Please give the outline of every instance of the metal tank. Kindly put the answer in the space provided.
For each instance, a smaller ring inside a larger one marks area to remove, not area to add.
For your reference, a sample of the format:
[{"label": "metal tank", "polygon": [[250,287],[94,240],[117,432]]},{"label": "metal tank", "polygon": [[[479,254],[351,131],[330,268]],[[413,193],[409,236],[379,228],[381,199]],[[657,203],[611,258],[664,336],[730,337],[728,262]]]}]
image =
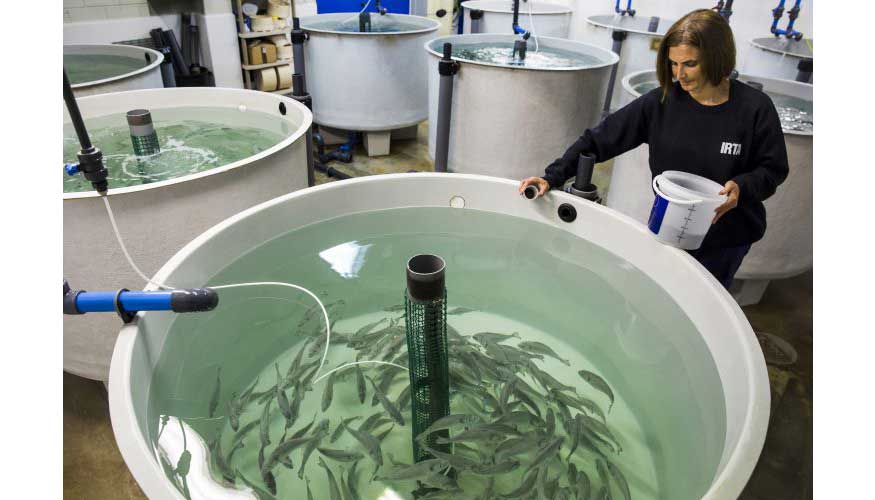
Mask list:
[{"label": "metal tank", "polygon": [[[176,88],[122,92],[76,99],[87,127],[89,120],[144,107],[152,111],[183,106],[228,108],[235,111],[236,118],[227,127],[247,124],[246,112],[254,111],[274,115],[286,132],[283,140],[268,149],[245,159],[197,173],[152,183],[108,190],[108,198],[122,236],[136,264],[150,277],[165,261],[196,235],[229,216],[258,203],[307,186],[306,133],[312,121],[312,114],[303,105],[289,98],[255,91],[217,88]],[[63,193],[64,276],[74,288],[93,291],[141,287],[144,282],[130,267],[119,247],[102,200],[95,191]],[[92,379],[107,381],[112,350],[120,320],[115,315],[64,316],[64,371]],[[71,122],[65,108],[65,123]]]},{"label": "metal tank", "polygon": [[[585,130],[598,123],[611,66],[617,63],[618,57],[610,52],[588,44],[555,38],[539,37],[540,47],[559,49],[595,58],[599,62],[584,65],[539,69],[454,58],[460,65],[458,74],[454,76],[447,171],[463,173],[474,173],[516,179],[543,174],[544,168],[567,149]],[[443,44],[449,42],[457,49],[469,44],[510,43],[519,38],[513,35],[475,34],[444,37],[430,41],[426,46],[429,56],[429,156],[435,156],[439,82],[438,62],[442,55]],[[529,40],[529,51],[534,52],[534,44]]]},{"label": "metal tank", "polygon": [[[415,125],[427,118],[426,60],[421,54],[421,46],[434,35],[440,25],[434,20],[416,16],[389,14],[382,16],[371,14],[372,32],[340,31],[341,26],[358,25],[358,13],[337,13],[305,17],[300,20],[302,29],[309,34],[309,40],[305,43],[306,85],[312,97],[314,120],[317,124],[341,129],[363,131],[386,131]],[[378,32],[377,26],[390,23],[402,23],[402,31]]]},{"label": "metal tank", "polygon": [[617,110],[631,100],[623,91],[619,80],[625,75],[642,70],[653,70],[660,41],[675,20],[637,13],[634,17],[614,15],[597,15],[588,17],[574,38],[610,50],[619,51],[619,62],[617,66],[611,94],[609,111]]},{"label": "metal tank", "polygon": [[[63,50],[65,67],[71,79],[71,86],[76,97],[123,91],[164,87],[160,66],[164,58],[160,52],[143,47],[113,44],[83,44],[81,45],[64,45]],[[107,68],[109,72],[92,73],[99,64],[112,64],[112,60],[119,61],[127,61],[130,67],[112,72],[112,65]],[[73,76],[79,73],[84,75],[93,74],[93,79],[77,79]]]},{"label": "metal tank", "polygon": [[[518,21],[520,26],[538,36],[562,38],[568,38],[569,34],[572,14],[572,9],[566,6],[552,3],[528,1],[530,2],[520,2]],[[472,0],[461,3],[464,12],[463,33],[468,34],[472,33],[472,26],[471,11],[482,11],[477,33],[499,33],[504,34],[513,33],[512,27],[513,19],[513,2],[509,0]]]},{"label": "metal tank", "polygon": [[745,74],[770,78],[804,82],[813,84],[813,39],[796,40],[774,37],[752,39],[750,43],[753,48],[749,52],[743,70]]},{"label": "metal tank", "polygon": [[[813,132],[784,129],[784,137],[787,150],[790,172],[775,194],[765,201],[768,228],[763,239],[753,245],[736,274],[736,281],[733,285],[733,294],[741,305],[757,304],[770,280],[792,277],[811,269],[813,262]],[[608,206],[634,218],[643,224],[647,223],[653,201],[648,146],[643,145],[614,159],[607,201]],[[813,102],[813,85],[743,74],[738,79],[763,84],[763,90]],[[624,91],[633,99],[641,95],[642,88],[654,88],[658,86],[655,71],[642,71],[628,75],[622,80]]]},{"label": "metal tank", "polygon": [[[469,297],[492,323],[506,316],[543,324],[552,333],[542,340],[561,345],[563,356],[589,352],[593,366],[615,384],[616,404],[607,419],[610,424],[629,407],[636,412],[623,420],[624,428],[648,427],[645,433],[626,439],[617,463],[626,468],[646,451],[656,465],[629,480],[632,498],[702,498],[708,500],[737,499],[752,472],[764,442],[769,413],[769,387],[765,361],[750,326],[740,308],[687,253],[660,243],[632,220],[602,206],[557,191],[532,202],[516,194],[516,181],[474,175],[423,173],[364,177],[298,191],[253,207],[209,229],[168,260],[155,278],[188,287],[272,278],[320,291],[337,284],[325,301],[346,300],[349,314],[378,314],[386,304],[399,302],[405,285],[403,267],[411,251],[428,252],[440,244],[446,265],[448,302],[458,304],[473,280],[488,282],[494,293]],[[174,412],[193,426],[206,411],[214,386],[218,409],[256,377],[247,365],[267,366],[273,376],[275,358],[288,367],[287,349],[294,353],[308,336],[289,332],[300,317],[289,313],[296,299],[307,309],[313,302],[301,292],[267,288],[219,290],[219,306],[212,312],[181,317],[148,311],[120,330],[110,370],[109,403],[114,434],[124,459],[144,493],[151,499],[182,499],[160,463],[176,463],[185,448],[192,454],[187,487],[213,499],[250,497],[253,493],[238,476],[235,486],[219,484],[215,467],[211,473],[204,435],[187,431],[186,447],[176,425],[167,425],[163,432],[175,437],[156,450],[159,416],[150,406],[150,393],[172,380]],[[318,385],[313,402],[305,400],[293,433],[314,410],[334,428],[343,417],[365,411],[345,383],[338,381],[334,398],[356,400],[346,413],[305,408],[324,399]],[[315,498],[328,498],[327,477],[311,462],[306,483],[286,471],[279,482],[285,493],[311,487]],[[392,483],[369,479],[362,497],[408,498],[407,491]],[[384,453],[410,453],[410,432],[407,426],[381,444]],[[594,287],[585,297],[558,291],[570,284]],[[342,346],[331,346],[331,366],[350,357]],[[233,460],[248,465],[256,453],[249,443]],[[474,236],[493,242],[498,252],[465,244]],[[577,222],[566,223],[557,216],[561,207],[576,210]],[[268,299],[275,305],[241,322],[241,317]],[[331,311],[340,331],[350,331],[347,316]],[[569,369],[555,376],[567,383],[578,375]],[[183,362],[160,362],[165,354],[182,355]],[[496,489],[509,492],[504,476],[496,477]],[[345,234],[319,227],[342,223]],[[448,320],[467,335],[465,320]],[[172,348],[184,337],[186,354]],[[464,497],[477,497],[482,491],[468,490]],[[314,268],[323,268],[322,278],[313,277]],[[257,352],[257,362],[240,350]],[[271,244],[276,251],[258,252]]]}]

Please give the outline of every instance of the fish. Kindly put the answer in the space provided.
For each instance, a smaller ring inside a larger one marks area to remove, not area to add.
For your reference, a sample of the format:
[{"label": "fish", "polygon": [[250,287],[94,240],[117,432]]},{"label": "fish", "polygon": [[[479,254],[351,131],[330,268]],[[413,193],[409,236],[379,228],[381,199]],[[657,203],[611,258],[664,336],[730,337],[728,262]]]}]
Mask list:
[{"label": "fish", "polygon": [[571,457],[579,445],[582,425],[582,415],[579,413],[574,416],[571,432],[572,441],[571,447],[567,457],[566,456],[566,461],[570,460]]},{"label": "fish", "polygon": [[303,355],[306,349],[306,341],[298,351],[286,374],[286,383],[293,383],[300,368],[303,359]]},{"label": "fish", "polygon": [[384,469],[383,473],[377,479],[381,481],[393,481],[412,480],[432,473],[441,471],[446,467],[443,460],[436,458],[431,459],[427,459],[411,465],[403,464],[396,465],[387,471]]},{"label": "fish", "polygon": [[375,395],[379,400],[383,407],[395,421],[395,422],[404,427],[405,423],[403,416],[396,406],[391,402],[383,392],[370,377],[366,377],[368,381],[370,381],[375,391]]},{"label": "fish", "polygon": [[513,395],[534,412],[539,419],[541,416],[541,412],[540,408],[536,402],[525,392],[517,387],[516,388],[517,383],[512,391]]},{"label": "fish", "polygon": [[569,407],[575,408],[581,411],[586,411],[598,415],[604,423],[605,419],[605,415],[604,414],[595,402],[583,397],[575,397],[563,392],[555,390],[550,390],[549,393],[551,398],[557,401],[561,402]]},{"label": "fish", "polygon": [[[333,443],[337,441],[337,440],[343,432],[343,425],[338,425],[331,435],[329,442]],[[361,416],[354,416],[342,420],[347,424],[353,421],[361,418]]]},{"label": "fish", "polygon": [[515,385],[515,380],[511,380],[503,385],[502,389],[499,395],[499,402],[500,408],[506,411],[510,396],[511,396],[513,388]]},{"label": "fish", "polygon": [[358,496],[354,494],[353,490],[351,489],[348,481],[344,479],[344,473],[346,472],[344,468],[341,468],[340,479],[339,483],[342,494],[343,500],[354,500],[358,498]]},{"label": "fish", "polygon": [[236,452],[239,449],[244,447],[244,443],[240,442],[231,448],[231,449],[228,454],[226,459],[225,459],[227,463],[231,463],[233,456]]},{"label": "fish", "polygon": [[294,450],[312,440],[313,436],[306,436],[300,438],[287,440],[278,444],[265,461],[261,469],[263,472],[271,470],[278,460],[280,458],[286,456]]},{"label": "fish", "polygon": [[276,495],[277,493],[277,489],[275,477],[272,472],[268,471],[262,473],[262,478],[265,483],[265,485],[268,489],[271,494]]},{"label": "fish", "polygon": [[482,421],[477,417],[466,414],[452,414],[443,417],[437,420],[416,437],[417,440],[422,440],[428,435],[437,431],[449,429],[458,425],[462,425],[467,428],[480,423]]},{"label": "fish", "polygon": [[298,475],[299,479],[303,479],[306,464],[309,457],[316,448],[321,440],[321,438],[317,433],[314,437],[305,447],[302,453],[302,459],[301,464],[298,470]]},{"label": "fish", "polygon": [[606,462],[600,457],[596,459],[596,466],[600,481],[602,486],[599,492],[595,497],[599,500],[604,498],[611,499],[609,478],[609,474],[607,470]]},{"label": "fish", "polygon": [[438,473],[431,473],[419,478],[419,482],[426,486],[443,490],[456,491],[460,491],[459,485],[452,477]]},{"label": "fish", "polygon": [[330,406],[332,402],[333,396],[333,388],[335,380],[335,371],[329,375],[322,397],[321,408],[324,413]]},{"label": "fish", "polygon": [[235,483],[235,474],[228,464],[224,457],[222,452],[220,439],[216,438],[208,446],[212,456],[224,480],[230,483]]},{"label": "fish", "polygon": [[313,497],[310,487],[310,481],[308,477],[306,479],[307,499],[308,500],[314,500]]},{"label": "fish", "polygon": [[521,463],[517,460],[512,459],[507,461],[491,464],[478,464],[470,470],[475,474],[492,476],[507,473],[517,469]]},{"label": "fish", "polygon": [[618,487],[622,493],[625,500],[631,500],[631,495],[629,487],[627,482],[621,471],[611,462],[607,460],[607,467],[611,477],[613,478]]},{"label": "fish", "polygon": [[595,499],[598,500],[611,500],[612,496],[611,497],[610,491],[608,487],[604,485],[602,485],[596,494]]},{"label": "fish", "polygon": [[367,324],[360,328],[354,333],[353,337],[360,337],[367,334],[373,330],[377,326],[386,321],[388,319],[385,317],[374,322]]},{"label": "fish", "polygon": [[363,373],[359,365],[356,365],[355,369],[356,373],[357,392],[360,403],[364,404],[366,397],[366,386]]},{"label": "fish", "polygon": [[533,362],[529,361],[527,364],[528,371],[548,392],[551,388],[557,391],[566,391],[575,392],[575,388],[571,386],[563,384],[547,373],[539,369]]},{"label": "fish", "polygon": [[348,472],[347,477],[348,489],[351,493],[353,499],[359,499],[360,497],[356,488],[356,485],[358,481],[356,469],[358,462],[353,462],[353,463]]},{"label": "fish", "polygon": [[578,373],[580,377],[595,389],[603,393],[608,397],[610,402],[608,411],[609,413],[614,403],[614,395],[611,389],[605,380],[595,373],[585,370],[579,370]]},{"label": "fish", "polygon": [[537,439],[534,435],[525,435],[524,436],[508,439],[499,444],[495,449],[495,459],[498,460],[500,459],[514,456],[528,452],[536,445]]},{"label": "fish", "polygon": [[294,433],[291,437],[293,439],[301,437],[308,432],[315,422],[316,415],[315,412],[312,421],[308,424]]},{"label": "fish", "polygon": [[285,426],[286,429],[290,428],[294,423],[294,416],[284,389],[282,387],[282,379],[278,365],[278,363],[275,363],[275,367],[277,378],[277,384],[275,389],[278,405],[286,421]]},{"label": "fish", "polygon": [[246,486],[253,490],[259,500],[275,500],[274,495],[262,489],[249,480],[238,470],[236,470],[236,475],[240,477]]},{"label": "fish", "polygon": [[376,438],[381,442],[391,433],[394,428],[394,423],[390,428],[377,435]]},{"label": "fish", "polygon": [[566,359],[562,358],[547,345],[536,341],[523,341],[518,344],[518,348],[531,353],[552,357],[558,360],[567,366],[570,366],[570,362]]},{"label": "fish", "polygon": [[344,427],[364,448],[373,462],[378,466],[382,466],[383,463],[382,454],[379,441],[369,433],[360,431],[342,423]]},{"label": "fish", "polygon": [[443,452],[424,444],[423,443],[422,448],[436,458],[441,460],[455,469],[462,471],[470,471],[479,463],[471,459],[457,454]]},{"label": "fish", "polygon": [[553,499],[556,493],[560,476],[558,475],[552,479],[548,479],[548,471],[547,467],[542,469],[543,475],[543,479],[540,485],[540,489],[542,493],[542,498]]},{"label": "fish", "polygon": [[616,449],[618,452],[622,451],[622,447],[617,439],[607,426],[603,423],[586,415],[582,415],[583,423],[599,437],[603,436],[607,438],[611,441],[612,448]]},{"label": "fish", "polygon": [[352,462],[362,459],[363,455],[357,452],[351,452],[343,450],[331,449],[321,447],[317,447],[317,450],[323,455],[336,461],[345,462]]},{"label": "fish", "polygon": [[569,463],[567,471],[567,478],[569,485],[573,485],[577,483],[577,478],[579,473],[577,468],[574,463]]},{"label": "fish", "polygon": [[545,421],[546,423],[545,433],[547,437],[552,437],[555,433],[555,416],[553,410],[550,408],[548,408]]},{"label": "fish", "polygon": [[398,408],[402,410],[406,409],[411,403],[410,390],[410,386],[408,383],[404,388],[398,397],[395,403]]},{"label": "fish", "polygon": [[481,496],[477,500],[491,500],[494,496],[494,488],[495,482],[494,477],[490,477],[489,481]]},{"label": "fish", "polygon": [[526,475],[518,488],[507,493],[500,494],[501,497],[508,498],[522,498],[528,495],[535,487],[539,475],[537,470],[532,471],[530,470]]},{"label": "fish", "polygon": [[209,408],[208,417],[211,418],[215,416],[215,412],[218,407],[219,400],[220,394],[221,383],[220,376],[221,370],[221,366],[217,367],[216,384],[209,403]]},{"label": "fish", "polygon": [[581,470],[578,474],[576,483],[577,487],[577,498],[580,500],[590,500],[591,492],[591,484],[590,480],[588,476],[585,472]]},{"label": "fish", "polygon": [[[382,377],[379,386],[379,392],[381,392],[385,395],[389,390],[393,381],[399,374],[398,369],[394,367],[387,366],[383,376]],[[380,400],[375,392],[371,402],[371,406],[375,406]]]},{"label": "fish", "polygon": [[438,437],[435,443],[442,444],[452,443],[462,441],[487,441],[502,438],[509,434],[517,434],[515,430],[507,426],[501,426],[494,424],[485,424],[480,426],[470,428],[451,437]]},{"label": "fish", "polygon": [[341,500],[341,494],[335,477],[333,473],[321,457],[318,457],[318,465],[325,469],[328,479],[330,495],[330,500]]},{"label": "fish", "polygon": [[[234,399],[227,402],[228,408],[228,414],[229,424],[232,429],[236,432],[239,428],[239,413],[235,410]],[[232,394],[232,398],[236,398],[236,393]]]},{"label": "fish", "polygon": [[392,421],[386,418],[380,413],[375,413],[367,418],[358,428],[359,431],[365,432],[369,432],[385,423]]},{"label": "fish", "polygon": [[542,448],[535,456],[535,457],[529,465],[527,471],[531,470],[555,457],[559,450],[564,439],[563,437],[558,437]]},{"label": "fish", "polygon": [[272,443],[269,436],[270,422],[270,416],[269,412],[272,399],[269,399],[265,404],[261,417],[260,422],[260,437],[262,446],[266,446]]},{"label": "fish", "polygon": [[527,411],[511,411],[498,418],[494,423],[515,426],[523,425],[536,427],[542,423],[541,419]]},{"label": "fish", "polygon": [[488,343],[498,343],[509,340],[513,338],[521,339],[519,332],[515,332],[511,334],[504,334],[488,332],[481,332],[473,335],[473,338],[479,343],[484,346]]},{"label": "fish", "polygon": [[474,309],[472,309],[464,307],[456,307],[446,312],[448,313],[445,314],[450,315],[459,315],[477,311]]}]

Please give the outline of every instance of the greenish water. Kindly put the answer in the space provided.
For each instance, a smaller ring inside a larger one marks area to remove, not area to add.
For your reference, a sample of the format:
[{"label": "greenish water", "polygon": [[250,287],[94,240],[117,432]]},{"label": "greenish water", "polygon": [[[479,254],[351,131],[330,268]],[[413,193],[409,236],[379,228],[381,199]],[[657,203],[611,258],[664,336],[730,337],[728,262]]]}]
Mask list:
[{"label": "greenish water", "polygon": [[578,67],[584,67],[597,65],[605,62],[597,57],[556,48],[542,47],[537,47],[532,38],[527,43],[526,59],[522,60],[513,57],[513,41],[457,44],[453,44],[453,57],[473,61],[504,65],[518,66],[536,69]]},{"label": "greenish water", "polygon": [[[371,23],[369,32],[380,33],[398,33],[416,31],[424,29],[422,25],[391,18],[385,18],[372,13],[371,18]],[[352,14],[349,19],[341,21],[336,20],[320,21],[307,23],[303,28],[319,30],[345,32],[360,32],[360,26],[357,14]]]},{"label": "greenish water", "polygon": [[[90,139],[103,153],[110,189],[153,183],[196,173],[223,166],[253,155],[276,145],[291,133],[289,122],[279,117],[256,111],[227,108],[184,107],[152,110],[153,121],[162,152],[148,157],[137,157],[134,152],[124,112],[85,120]],[[64,162],[76,162],[80,146],[72,124],[64,124]],[[84,192],[93,190],[92,185],[81,175],[67,176],[62,169],[64,192]]]},{"label": "greenish water", "polygon": [[[489,475],[460,472],[454,498],[479,498],[493,479],[493,492],[507,493],[521,485],[525,471],[547,442],[548,413],[555,419],[554,436],[564,438],[560,453],[548,455],[545,484],[558,477],[557,488],[580,487],[568,479],[569,462],[588,477],[594,494],[604,484],[595,465],[598,457],[618,467],[636,499],[699,498],[709,485],[721,456],[725,432],[723,396],[712,357],[688,319],[654,282],[604,250],[549,227],[513,217],[465,209],[411,208],[355,214],[304,227],[252,249],[208,281],[213,285],[254,281],[284,281],[304,286],[320,295],[329,309],[334,335],[322,373],[355,359],[390,360],[406,365],[403,320],[404,265],[411,255],[432,252],[446,259],[451,381],[451,412],[477,415],[484,423],[498,419],[490,399],[500,400],[507,380],[489,374],[487,367],[499,359],[472,335],[480,332],[519,333],[503,345],[519,348],[522,341],[545,343],[569,364],[547,356],[531,363],[570,388],[565,395],[591,400],[605,416],[604,422],[623,451],[612,451],[608,445],[582,443],[568,462],[572,439],[562,409],[525,366],[506,360],[500,363],[529,386],[544,423],[518,425],[517,432],[536,440],[514,459],[520,464],[508,473]],[[259,471],[263,403],[253,399],[239,415],[239,429],[258,421],[240,440],[244,446],[231,453],[236,434],[231,425],[229,403],[251,387],[272,402],[268,414],[270,443],[262,452],[266,459],[286,434],[287,438],[310,423],[327,419],[328,429],[321,447],[363,453],[360,443],[344,431],[334,443],[329,440],[343,418],[360,417],[349,424],[357,429],[372,414],[389,415],[381,404],[372,405],[375,390],[368,382],[365,403],[359,401],[354,369],[338,373],[329,407],[322,412],[327,378],[303,392],[296,421],[286,432],[284,417],[271,390],[277,383],[275,363],[284,379],[299,350],[304,349],[302,365],[315,368],[322,356],[324,324],[310,297],[283,287],[245,287],[220,291],[220,306],[210,313],[175,316],[151,381],[148,425],[156,450],[181,488],[202,483],[208,478],[173,473],[181,452],[177,417],[189,426],[186,444],[218,442],[233,481],[224,480],[226,488],[244,488],[244,478],[260,489],[268,488]],[[315,499],[331,498],[327,473],[317,462],[322,453],[314,451],[302,469],[302,448],[291,452],[292,470],[280,464],[273,468],[278,498],[304,498],[308,483]],[[353,484],[359,498],[412,498],[415,481],[372,480],[376,464],[366,455],[357,461]],[[374,436],[387,432],[380,446],[384,464],[376,476],[392,471],[392,461],[412,463],[410,410],[402,404],[405,426],[388,421],[372,432]],[[389,400],[396,404],[409,381],[406,371],[363,364],[363,373],[379,384],[394,373],[385,389]],[[488,464],[497,443],[509,435],[488,443],[473,441],[454,449],[454,454]],[[588,370],[608,381],[615,402],[579,377],[578,370]],[[353,464],[323,457],[336,479],[347,481]],[[356,345],[358,329],[382,319],[370,332],[382,332]],[[208,476],[222,483],[222,470],[213,454]],[[478,350],[481,363],[467,362],[460,352]],[[506,400],[519,411],[532,412],[513,394]],[[305,371],[293,370],[289,381],[294,385]],[[585,414],[600,420],[596,413],[571,409],[568,415]],[[289,386],[285,396],[292,402],[299,390]],[[611,481],[614,498],[623,498],[617,484]]]},{"label": "greenish water", "polygon": [[92,82],[122,75],[147,66],[150,62],[146,61],[145,57],[139,58],[115,55],[85,54],[63,54],[63,64],[72,85],[88,82]]},{"label": "greenish water", "polygon": [[[779,115],[783,131],[800,131],[813,132],[813,102],[811,101],[770,91],[766,93],[772,100]],[[643,95],[659,87],[658,81],[647,81],[639,84],[634,87],[635,92]]]}]

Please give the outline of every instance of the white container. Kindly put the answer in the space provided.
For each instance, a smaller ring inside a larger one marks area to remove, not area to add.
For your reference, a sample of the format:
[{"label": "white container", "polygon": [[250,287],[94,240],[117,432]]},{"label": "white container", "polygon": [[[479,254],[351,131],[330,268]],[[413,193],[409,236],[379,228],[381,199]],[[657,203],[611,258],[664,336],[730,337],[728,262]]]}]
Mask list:
[{"label": "white container", "polygon": [[160,67],[164,56],[159,52],[148,48],[135,46],[112,44],[83,44],[79,45],[63,45],[64,55],[115,56],[127,57],[145,61],[140,69],[96,80],[71,84],[75,97],[131,90],[158,88],[164,88]]},{"label": "white container", "polygon": [[655,71],[656,57],[660,40],[675,21],[674,19],[659,19],[655,31],[649,31],[652,17],[638,13],[635,17],[611,15],[598,15],[587,18],[580,40],[612,51],[613,44],[612,33],[616,31],[625,31],[628,35],[622,43],[614,87],[611,100],[611,110],[618,109],[631,101],[623,92],[620,80],[624,75],[643,70]]},{"label": "white container", "polygon": [[[764,202],[767,218],[767,229],[764,238],[753,245],[736,274],[736,284],[732,287],[744,289],[736,291],[736,297],[742,305],[758,303],[769,280],[793,277],[812,268],[813,258],[813,132],[784,130],[784,138],[788,156],[789,172],[787,179],[779,186],[775,194]],[[615,158],[607,198],[607,205],[643,223],[647,223],[653,199],[648,148],[646,144]],[[765,92],[773,92],[809,101],[813,101],[813,86],[808,84],[741,74],[739,80],[760,82]],[[637,89],[644,83],[656,85],[656,73],[650,69],[627,75],[623,80],[623,89],[631,100],[641,95]]]},{"label": "white container", "polygon": [[412,31],[396,32],[342,32],[317,27],[322,23],[357,20],[357,13],[337,13],[301,18],[301,28],[311,36],[304,46],[307,89],[312,97],[315,123],[329,127],[362,131],[386,131],[418,124],[428,117],[428,101],[426,74],[426,59],[421,55],[422,45],[433,36],[439,26],[438,22],[423,17],[389,14],[383,16],[373,15],[372,22],[398,21],[416,26]]},{"label": "white container", "polygon": [[[460,68],[454,79],[448,162],[448,171],[480,174],[515,179],[543,174],[544,168],[567,149],[586,129],[598,124],[611,67],[619,59],[613,53],[594,46],[562,39],[541,37],[539,45],[597,57],[601,63],[586,66],[541,69],[502,65],[459,59]],[[425,45],[429,55],[429,156],[434,159],[435,149],[439,83],[438,62],[442,55],[443,43],[463,44],[468,43],[507,42],[517,39],[515,35],[475,34],[437,38]]]},{"label": "white container", "polygon": [[722,186],[706,178],[692,174],[678,171],[666,171],[653,179],[652,186],[655,196],[648,223],[648,227],[656,236],[658,240],[681,249],[694,250],[699,248],[711,226],[715,209],[725,201],[725,196],[717,194],[722,190]]},{"label": "white container", "polygon": [[[173,88],[107,94],[77,99],[84,120],[140,108],[153,110],[183,106],[225,107],[269,113],[288,123],[288,135],[273,147],[247,158],[213,169],[156,183],[108,190],[109,200],[127,247],[138,266],[149,275],[194,236],[229,216],[266,200],[307,186],[305,134],[312,121],[312,116],[305,106],[290,98],[248,90],[212,88]],[[144,282],[130,267],[117,243],[102,200],[95,191],[63,194],[64,276],[76,290],[107,291],[126,287],[134,290]],[[116,315],[92,313],[80,316],[64,316],[64,371],[88,378],[107,381],[114,336],[120,321]],[[285,106],[285,116],[277,109],[281,105]],[[71,121],[65,110],[65,123]]]},{"label": "white container", "polygon": [[[563,268],[563,259],[575,259],[594,244],[613,256],[610,266],[594,255],[586,279],[605,280],[603,295],[632,307],[655,307],[652,295],[642,293],[641,278],[646,275],[648,286],[677,309],[677,315],[660,321],[659,328],[650,328],[647,318],[607,327],[600,348],[610,349],[609,361],[635,370],[634,378],[652,379],[653,370],[663,370],[659,355],[670,346],[683,352],[655,383],[658,390],[640,392],[643,401],[639,417],[656,427],[654,452],[662,454],[668,480],[657,485],[659,498],[690,498],[673,495],[675,485],[701,481],[701,499],[737,499],[755,466],[765,438],[769,409],[769,384],[763,356],[745,316],[721,286],[690,255],[656,241],[647,230],[621,214],[564,193],[552,192],[534,202],[517,196],[517,182],[472,175],[420,173],[364,177],[303,190],[266,202],[228,219],[199,236],[167,262],[155,278],[185,286],[200,286],[252,249],[290,231],[346,216],[375,211],[385,213],[410,207],[456,208],[461,219],[467,210],[510,215],[549,232],[546,244],[556,252],[557,266]],[[113,357],[109,387],[109,402],[113,428],[122,455],[147,497],[160,500],[182,498],[166,478],[152,450],[147,415],[152,376],[175,317],[171,314],[147,312],[120,330]],[[677,428],[685,410],[665,411],[666,399],[655,393],[682,386],[692,390],[684,408],[695,408],[706,401],[720,401],[720,416],[691,442],[659,439],[663,424],[682,434],[685,428]],[[701,460],[706,448],[713,445],[707,455],[716,457],[708,477],[696,477],[688,460]],[[570,224],[557,219],[558,206],[565,203],[575,206],[579,219]],[[205,491],[212,478],[188,474],[190,490]],[[673,452],[681,445],[697,450],[682,460]],[[420,235],[429,235],[427,226],[408,228]],[[530,301],[552,300],[556,298],[532,294]],[[211,352],[203,352],[203,362],[212,364]],[[627,336],[630,329],[641,328],[640,335]],[[579,336],[567,340],[578,350]],[[634,375],[628,371],[620,371],[620,380]],[[384,257],[374,254],[368,260],[379,261]],[[676,375],[692,368],[689,377]],[[691,328],[679,328],[679,322],[689,323]],[[482,227],[483,234],[491,234],[491,227]]]},{"label": "white container", "polygon": [[[804,39],[798,41],[785,38],[766,37],[754,39],[750,41],[752,48],[748,55],[743,71],[747,75],[794,81],[797,79],[799,61],[813,58],[812,44],[814,40]],[[808,83],[813,83],[813,73],[811,79]]]},{"label": "white container", "polygon": [[[545,2],[538,2],[530,1],[526,3],[520,3],[518,22],[521,27],[537,36],[561,38],[569,38],[569,33],[572,13],[572,9],[566,6]],[[512,2],[505,0],[472,0],[461,3],[464,12],[463,33],[470,34],[472,23],[470,16],[471,10],[478,10],[483,11],[483,15],[479,22],[479,33],[489,33],[512,34],[513,15]]]}]

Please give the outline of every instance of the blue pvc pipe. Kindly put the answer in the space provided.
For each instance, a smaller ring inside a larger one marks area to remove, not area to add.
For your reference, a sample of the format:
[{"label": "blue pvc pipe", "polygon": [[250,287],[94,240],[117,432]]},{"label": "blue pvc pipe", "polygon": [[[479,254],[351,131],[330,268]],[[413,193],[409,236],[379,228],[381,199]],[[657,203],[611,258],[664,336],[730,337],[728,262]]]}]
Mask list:
[{"label": "blue pvc pipe", "polygon": [[[119,300],[123,309],[127,311],[148,311],[171,310],[171,297],[172,291],[127,291],[120,294]],[[116,310],[114,301],[117,292],[80,292],[76,298],[76,307],[81,313],[96,312],[112,312]]]}]

